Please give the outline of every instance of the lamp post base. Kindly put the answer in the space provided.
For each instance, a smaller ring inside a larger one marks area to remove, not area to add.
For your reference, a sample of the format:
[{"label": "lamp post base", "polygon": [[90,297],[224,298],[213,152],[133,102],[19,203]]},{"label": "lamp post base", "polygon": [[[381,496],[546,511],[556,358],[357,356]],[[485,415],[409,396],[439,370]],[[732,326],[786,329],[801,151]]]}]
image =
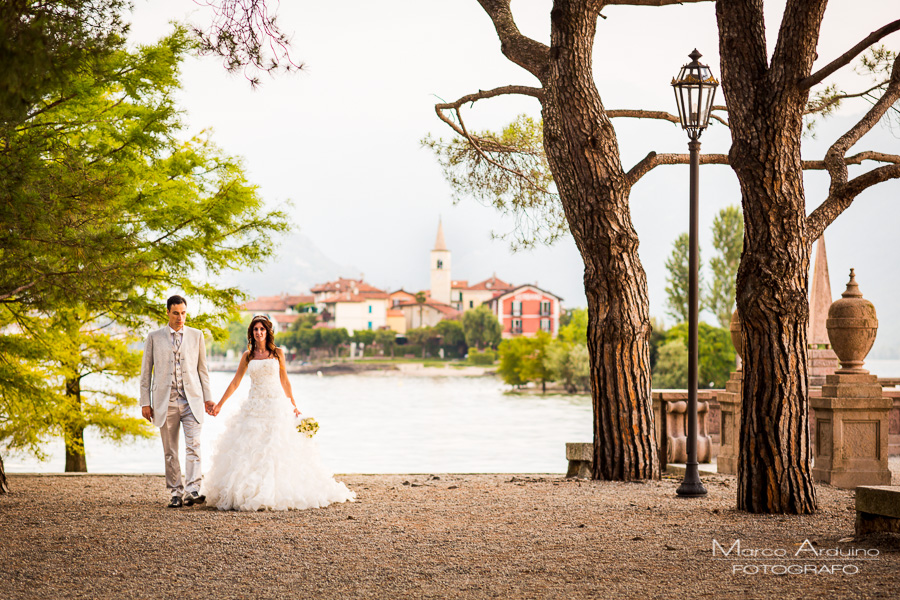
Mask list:
[{"label": "lamp post base", "polygon": [[699,473],[698,463],[694,462],[685,464],[685,474],[682,482],[676,491],[676,494],[681,497],[701,497],[707,495],[707,490],[703,485],[700,478]]}]

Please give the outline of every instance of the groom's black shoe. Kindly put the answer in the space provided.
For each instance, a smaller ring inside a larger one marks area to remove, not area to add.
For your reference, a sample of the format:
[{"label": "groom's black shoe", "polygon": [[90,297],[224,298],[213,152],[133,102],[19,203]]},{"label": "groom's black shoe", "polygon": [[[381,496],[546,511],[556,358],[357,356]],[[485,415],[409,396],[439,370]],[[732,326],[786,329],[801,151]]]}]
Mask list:
[{"label": "groom's black shoe", "polygon": [[194,504],[201,504],[205,503],[206,499],[205,495],[200,495],[195,491],[186,493],[183,499],[185,505],[190,506]]},{"label": "groom's black shoe", "polygon": [[168,508],[178,508],[182,507],[183,503],[182,498],[176,495],[173,495],[169,504],[168,503]]}]

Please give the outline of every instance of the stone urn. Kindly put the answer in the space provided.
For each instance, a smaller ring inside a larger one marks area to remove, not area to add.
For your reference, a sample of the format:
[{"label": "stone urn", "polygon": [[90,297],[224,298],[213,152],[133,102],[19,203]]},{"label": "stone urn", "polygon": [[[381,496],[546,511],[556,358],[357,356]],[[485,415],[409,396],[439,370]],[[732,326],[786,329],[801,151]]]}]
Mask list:
[{"label": "stone urn", "polygon": [[739,358],[742,358],[742,348],[741,325],[741,321],[737,309],[736,309],[731,316],[729,328],[730,332],[731,340]]},{"label": "stone urn", "polygon": [[855,278],[854,269],[850,269],[850,281],[840,300],[834,301],[829,309],[826,324],[828,335],[832,348],[838,356],[841,366],[837,373],[869,373],[861,367],[875,340],[878,324],[875,308],[871,302],[863,298]]}]

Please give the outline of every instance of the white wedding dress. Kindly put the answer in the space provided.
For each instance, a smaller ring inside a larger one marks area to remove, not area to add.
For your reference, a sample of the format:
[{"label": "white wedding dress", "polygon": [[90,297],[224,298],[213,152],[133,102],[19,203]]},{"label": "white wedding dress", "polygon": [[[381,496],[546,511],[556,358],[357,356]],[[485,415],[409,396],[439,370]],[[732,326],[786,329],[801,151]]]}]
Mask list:
[{"label": "white wedding dress", "polygon": [[249,394],[239,411],[229,418],[213,452],[210,471],[203,479],[202,488],[209,504],[221,510],[238,510],[243,511],[303,509],[321,507],[337,502],[352,501],[356,495],[340,482],[322,465],[315,441],[296,430],[292,406],[281,388],[278,359],[252,360],[246,368],[252,382]]}]

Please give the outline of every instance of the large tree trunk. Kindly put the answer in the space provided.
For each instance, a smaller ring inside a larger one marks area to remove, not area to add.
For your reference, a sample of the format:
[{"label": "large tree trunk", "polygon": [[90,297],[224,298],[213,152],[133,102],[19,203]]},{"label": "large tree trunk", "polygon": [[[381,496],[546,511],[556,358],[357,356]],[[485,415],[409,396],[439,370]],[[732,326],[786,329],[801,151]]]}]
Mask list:
[{"label": "large tree trunk", "polygon": [[2,456],[0,456],[0,495],[7,494],[9,491],[8,481],[5,472]]},{"label": "large tree trunk", "polygon": [[[65,441],[65,472],[87,472],[86,459],[84,445],[84,426],[79,418],[65,427],[64,437]],[[66,396],[75,411],[80,412],[81,408],[80,379],[76,377],[66,381]]]},{"label": "large tree trunk", "polygon": [[736,284],[737,304],[741,318],[743,345],[743,383],[737,502],[737,508],[752,512],[806,514],[816,510],[816,499],[811,470],[806,332],[809,312],[807,294],[810,242],[807,238],[801,155],[802,116],[809,94],[797,85],[811,70],[825,0],[788,4],[775,53],[768,60],[761,3],[751,0],[717,2],[723,87],[727,102],[733,143],[729,160],[740,182],[745,226],[744,247]]},{"label": "large tree trunk", "polygon": [[629,189],[620,161],[615,132],[606,115],[593,80],[591,60],[597,15],[589,0],[555,2],[551,15],[550,76],[543,101],[544,145],[571,231],[585,264],[584,282],[588,305],[588,344],[591,366],[591,389],[594,413],[594,478],[608,480],[632,480],[658,478],[660,474],[652,407],[649,361],[649,306],[645,273],[638,257],[638,237],[631,222],[628,204]]}]

